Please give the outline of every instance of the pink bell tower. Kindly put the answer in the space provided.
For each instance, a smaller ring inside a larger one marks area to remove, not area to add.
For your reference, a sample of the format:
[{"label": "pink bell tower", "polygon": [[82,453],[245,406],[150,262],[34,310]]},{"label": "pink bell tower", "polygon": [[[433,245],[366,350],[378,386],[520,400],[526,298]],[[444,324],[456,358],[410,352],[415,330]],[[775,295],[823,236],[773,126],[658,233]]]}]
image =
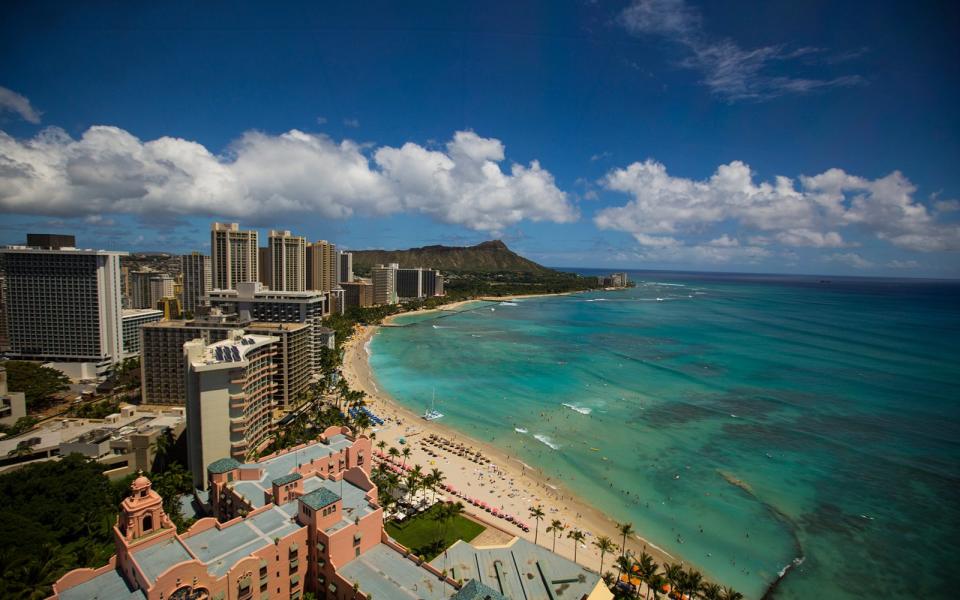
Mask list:
[{"label": "pink bell tower", "polygon": [[168,518],[163,509],[161,496],[151,489],[151,481],[141,474],[131,484],[131,494],[122,501],[119,522],[119,529],[128,543],[132,544],[144,537],[165,530],[169,530],[174,527],[172,521]]}]

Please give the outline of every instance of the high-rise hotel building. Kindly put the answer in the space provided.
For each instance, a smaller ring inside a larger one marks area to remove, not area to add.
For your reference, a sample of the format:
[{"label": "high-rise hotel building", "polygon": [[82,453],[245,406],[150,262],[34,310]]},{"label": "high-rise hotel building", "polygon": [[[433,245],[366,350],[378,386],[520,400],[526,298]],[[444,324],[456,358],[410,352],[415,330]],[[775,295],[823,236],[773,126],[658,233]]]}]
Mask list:
[{"label": "high-rise hotel building", "polygon": [[149,282],[150,298],[150,302],[149,306],[141,308],[160,308],[159,303],[165,299],[174,299],[176,295],[175,292],[175,281],[173,277],[167,274],[157,273],[150,278]]},{"label": "high-rise hotel building", "polygon": [[212,288],[212,276],[209,257],[198,252],[194,252],[181,256],[181,271],[183,279],[182,286],[182,307],[184,311],[193,315],[199,314],[206,305],[205,297]]},{"label": "high-rise hotel building", "polygon": [[212,308],[217,308],[226,313],[233,314],[263,322],[282,323],[307,323],[311,329],[311,343],[310,352],[314,359],[313,369],[319,369],[320,355],[319,348],[324,345],[325,337],[321,324],[323,317],[329,313],[327,294],[316,291],[286,292],[265,289],[257,282],[239,284],[235,290],[213,290],[208,296]]},{"label": "high-rise hotel building", "polygon": [[405,299],[420,298],[444,295],[442,275],[437,271],[431,269],[417,268],[399,268],[396,274],[396,283],[397,297]]},{"label": "high-rise hotel building", "polygon": [[297,397],[308,387],[314,371],[313,330],[308,323],[270,323],[237,318],[237,315],[213,314],[191,320],[176,320],[153,323],[142,328],[141,395],[143,404],[186,404],[186,369],[183,356],[183,344],[195,339],[202,339],[208,344],[223,340],[234,331],[241,329],[247,333],[267,335],[278,338],[274,360],[275,376],[274,406],[279,409],[293,409]]},{"label": "high-rise hotel building", "polygon": [[254,230],[240,230],[237,223],[226,224],[214,222],[211,229],[211,253],[212,287],[216,289],[235,289],[237,284],[257,281],[259,273],[258,232]]},{"label": "high-rise hotel building", "polygon": [[397,304],[398,298],[396,285],[399,266],[396,262],[388,265],[380,265],[374,266],[371,270],[371,277],[373,285],[373,305],[380,305]]},{"label": "high-rise hotel building", "polygon": [[269,288],[276,291],[305,291],[306,287],[306,238],[293,235],[290,231],[282,230],[271,230],[268,237],[269,258],[271,262]]},{"label": "high-rise hotel building", "polygon": [[339,268],[337,281],[343,283],[343,282],[350,283],[354,281],[353,270],[353,253],[351,252],[337,251]]},{"label": "high-rise hotel building", "polygon": [[335,245],[324,240],[320,240],[307,245],[306,251],[307,261],[307,290],[328,291],[333,290],[338,282],[338,259]]},{"label": "high-rise hotel building", "polygon": [[71,235],[69,241],[47,246],[10,246],[0,249],[6,285],[5,301],[10,355],[22,359],[66,363],[68,372],[77,377],[101,374],[124,358],[120,272],[120,258],[125,252],[76,249]]},{"label": "high-rise hotel building", "polygon": [[183,348],[186,364],[186,391],[188,463],[197,487],[204,486],[207,465],[219,458],[228,457],[243,462],[252,452],[262,450],[273,431],[274,360],[276,337],[246,333],[242,330],[237,330],[221,341],[209,345],[200,338],[186,343]]}]

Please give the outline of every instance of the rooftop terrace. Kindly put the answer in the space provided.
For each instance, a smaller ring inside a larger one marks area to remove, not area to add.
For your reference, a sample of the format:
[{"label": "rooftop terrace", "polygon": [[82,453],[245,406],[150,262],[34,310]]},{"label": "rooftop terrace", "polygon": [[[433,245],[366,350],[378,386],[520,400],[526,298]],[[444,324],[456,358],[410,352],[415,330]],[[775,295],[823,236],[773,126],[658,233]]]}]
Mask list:
[{"label": "rooftop terrace", "polygon": [[251,351],[259,348],[266,344],[278,341],[276,337],[257,334],[245,334],[239,338],[222,340],[208,345],[204,348],[202,356],[199,361],[193,361],[194,365],[201,364],[207,365],[229,363],[239,363],[246,360],[246,355]]},{"label": "rooftop terrace", "polygon": [[507,546],[477,548],[466,542],[458,541],[443,555],[438,556],[430,564],[438,569],[446,568],[454,579],[470,580],[475,579],[509,598],[522,598],[528,600],[554,600],[558,598],[579,598],[590,594],[600,580],[599,575],[567,559],[523,539],[517,538]]},{"label": "rooftop terrace", "polygon": [[192,559],[194,555],[206,566],[209,573],[216,578],[222,576],[239,560],[268,545],[273,545],[273,538],[283,538],[299,529],[300,525],[295,522],[292,515],[275,507],[221,529],[214,527],[188,537],[174,538],[163,543],[136,550],[133,555],[151,584],[165,571],[172,566]]},{"label": "rooftop terrace", "polygon": [[146,597],[141,590],[131,590],[116,569],[111,570],[81,584],[59,593],[60,600],[145,600]]},{"label": "rooftop terrace", "polygon": [[[273,480],[289,475],[301,465],[307,464],[314,460],[324,459],[351,446],[353,442],[342,434],[337,434],[330,437],[328,444],[319,443],[313,444],[294,452],[290,452],[273,457],[261,462],[239,465],[240,469],[262,469],[262,477],[258,480],[235,481],[229,484],[233,489],[249,501],[254,508],[265,506],[265,499],[264,492],[271,491]],[[217,465],[222,461],[217,461],[210,466]],[[305,486],[310,482],[311,477],[305,482]],[[311,491],[316,487],[309,490],[305,487],[305,491]]]},{"label": "rooftop terrace", "polygon": [[347,581],[359,583],[361,591],[376,598],[438,600],[446,599],[455,591],[451,585],[445,583],[438,578],[401,555],[384,544],[379,544],[337,570]]}]

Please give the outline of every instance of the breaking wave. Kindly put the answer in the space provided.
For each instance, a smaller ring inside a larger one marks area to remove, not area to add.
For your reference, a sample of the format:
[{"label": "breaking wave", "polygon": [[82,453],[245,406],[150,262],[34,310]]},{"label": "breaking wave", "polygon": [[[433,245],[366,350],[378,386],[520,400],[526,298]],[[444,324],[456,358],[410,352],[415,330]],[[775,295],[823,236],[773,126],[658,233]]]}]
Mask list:
[{"label": "breaking wave", "polygon": [[554,442],[550,437],[542,434],[535,434],[533,437],[542,443],[554,450],[558,450],[560,446]]}]

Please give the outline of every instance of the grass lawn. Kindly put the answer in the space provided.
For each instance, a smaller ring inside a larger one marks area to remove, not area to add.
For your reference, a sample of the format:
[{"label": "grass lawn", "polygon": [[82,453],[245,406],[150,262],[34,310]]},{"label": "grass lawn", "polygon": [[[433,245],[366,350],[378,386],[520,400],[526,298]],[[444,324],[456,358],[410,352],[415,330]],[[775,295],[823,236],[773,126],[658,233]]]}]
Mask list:
[{"label": "grass lawn", "polygon": [[440,523],[433,518],[441,504],[436,504],[426,511],[401,523],[389,522],[385,525],[386,532],[398,542],[408,548],[416,554],[425,556],[428,562],[459,539],[469,542],[485,530],[485,527],[465,517],[459,515],[445,524],[445,533],[442,544],[438,544],[441,528]]}]

